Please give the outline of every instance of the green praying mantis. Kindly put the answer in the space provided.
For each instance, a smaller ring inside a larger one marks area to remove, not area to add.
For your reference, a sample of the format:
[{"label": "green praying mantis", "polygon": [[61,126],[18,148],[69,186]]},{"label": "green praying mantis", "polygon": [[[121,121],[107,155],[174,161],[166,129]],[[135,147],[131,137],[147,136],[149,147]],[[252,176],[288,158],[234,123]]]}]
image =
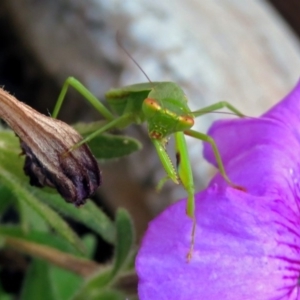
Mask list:
[{"label": "green praying mantis", "polygon": [[[183,91],[176,83],[170,82],[151,82],[142,69],[142,71],[150,82],[136,84],[110,90],[104,94],[111,110],[106,107],[81,83],[73,77],[69,77],[65,82],[59,96],[53,112],[52,117],[56,118],[61,107],[68,89],[71,86],[81,94],[106,120],[105,124],[73,147],[70,151],[93,139],[95,137],[109,130],[117,128],[123,129],[134,123],[136,124],[147,123],[149,137],[153,144],[164,169],[167,175],[159,182],[158,187],[161,188],[166,181],[170,179],[177,184],[181,183],[186,191],[188,196],[187,198],[186,213],[193,221],[191,246],[188,255],[188,261],[191,257],[194,243],[196,222],[195,217],[195,200],[194,195],[195,191],[194,184],[193,175],[186,142],[185,135],[190,136],[210,144],[212,148],[221,174],[229,185],[235,188],[243,189],[232,183],[227,175],[215,141],[209,136],[191,129],[193,127],[195,118],[220,109],[226,108],[236,115],[241,117],[245,116],[228,102],[223,101],[195,111],[190,110],[187,99]],[[166,150],[166,143],[171,135],[174,135],[175,141],[175,148],[177,164],[175,168]]]}]

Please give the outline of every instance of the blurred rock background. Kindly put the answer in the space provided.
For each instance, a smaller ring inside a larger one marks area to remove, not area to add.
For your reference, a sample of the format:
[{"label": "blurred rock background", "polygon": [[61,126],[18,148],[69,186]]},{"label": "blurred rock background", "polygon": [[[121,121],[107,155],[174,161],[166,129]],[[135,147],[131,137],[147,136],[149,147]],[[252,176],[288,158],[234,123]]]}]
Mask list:
[{"label": "blurred rock background", "polygon": [[[51,112],[64,80],[69,76],[74,76],[84,83],[102,101],[104,93],[110,88],[147,81],[142,73],[116,44],[116,32],[120,34],[123,44],[153,81],[175,81],[186,91],[192,111],[222,100],[227,100],[249,116],[258,116],[279,100],[293,87],[300,75],[300,49],[299,45],[300,24],[299,20],[300,6],[296,0],[277,1],[201,0],[182,1],[178,0],[153,1],[137,0],[122,1],[114,0],[22,0],[1,0],[0,5],[0,84],[20,99],[46,114]],[[103,175],[103,184],[99,190],[98,202],[112,212],[119,206],[126,207],[132,215],[140,238],[151,218],[171,202],[185,197],[184,189],[169,182],[159,195],[155,191],[155,186],[164,173],[147,135],[145,127],[132,126],[125,133],[140,139],[145,149],[122,160],[101,164]],[[70,122],[95,120],[101,118],[76,92],[70,91],[58,118]],[[196,190],[204,188],[215,170],[202,160],[202,142],[188,138],[188,144],[195,175]],[[198,119],[195,129],[205,132],[213,120],[225,117],[219,114],[209,114]],[[169,152],[174,159],[173,147],[170,141]]]}]

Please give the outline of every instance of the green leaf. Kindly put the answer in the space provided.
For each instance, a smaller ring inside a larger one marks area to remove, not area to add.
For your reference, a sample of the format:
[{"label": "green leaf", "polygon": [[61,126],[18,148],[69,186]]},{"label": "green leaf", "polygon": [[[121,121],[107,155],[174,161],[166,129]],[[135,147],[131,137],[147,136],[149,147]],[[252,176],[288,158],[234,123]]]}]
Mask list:
[{"label": "green leaf", "polygon": [[83,224],[97,233],[107,242],[113,244],[115,243],[115,239],[116,233],[115,226],[112,220],[97,206],[90,200],[87,201],[86,204],[80,207],[76,207],[64,201],[59,195],[55,194],[45,193],[41,190],[36,192],[37,195],[50,206],[54,208],[62,214],[75,220]]},{"label": "green leaf", "polygon": [[131,219],[127,211],[123,209],[119,209],[117,213],[116,219],[117,235],[117,240],[115,252],[115,257],[114,262],[112,267],[106,269],[102,269],[91,277],[85,282],[83,286],[76,295],[73,300],[78,300],[95,299],[93,295],[98,295],[107,290],[111,285],[115,279],[116,275],[120,273],[121,270],[125,268],[128,260],[131,256],[131,251],[134,241],[134,231]]},{"label": "green leaf", "polygon": [[24,284],[22,289],[21,296],[21,300],[56,300],[55,294],[51,280],[49,272],[49,265],[45,262],[37,259],[32,262],[28,271],[27,272]]},{"label": "green leaf", "polygon": [[[133,138],[125,136],[108,134],[109,133],[104,133],[91,140],[88,144],[92,152],[98,160],[103,161],[111,159],[115,159],[129,155],[134,152],[140,150],[142,147],[141,143],[137,140]],[[73,127],[84,137],[86,137],[104,125],[104,122],[96,122],[87,124],[81,123],[75,124]]]},{"label": "green leaf", "polygon": [[5,292],[3,288],[1,282],[0,285],[0,300],[12,300],[16,298],[14,297],[12,296],[14,295],[11,295]]},{"label": "green leaf", "polygon": [[115,252],[115,258],[113,267],[111,276],[114,277],[125,265],[130,255],[134,242],[134,229],[131,218],[127,211],[123,209],[118,209],[116,218],[117,236],[117,240]]},{"label": "green leaf", "polygon": [[[24,159],[17,154],[20,153],[20,149],[18,145],[18,140],[12,131],[5,130],[0,132],[0,179],[3,185],[5,185],[15,196],[19,202],[23,201],[38,214],[60,234],[75,247],[82,252],[84,251],[83,245],[79,238],[64,220],[53,210],[42,202],[35,196],[34,191],[39,189],[32,188],[27,182],[30,180],[24,175],[23,169]],[[26,210],[21,203],[18,208],[21,208],[21,214]],[[27,222],[25,216],[23,213],[24,222]]]},{"label": "green leaf", "polygon": [[12,295],[8,294],[3,292],[4,293],[0,292],[0,300],[11,300],[15,299]]},{"label": "green leaf", "polygon": [[95,254],[96,249],[97,245],[97,239],[95,235],[93,234],[86,234],[82,239],[85,246],[87,250],[86,251],[86,257],[92,260]]},{"label": "green leaf", "polygon": [[87,300],[121,300],[125,300],[127,299],[125,294],[115,290],[105,290],[98,293],[96,293],[92,295],[88,298],[84,299]]},{"label": "green leaf", "polygon": [[63,219],[54,211],[49,207],[37,199],[34,194],[27,189],[25,184],[21,182],[19,178],[8,170],[4,168],[2,161],[0,161],[0,178],[5,185],[15,194],[19,201],[25,201],[33,209],[39,214],[60,234],[75,247],[82,252],[84,248],[79,238],[75,233]]},{"label": "green leaf", "polygon": [[0,200],[1,198],[0,205],[0,213],[2,216],[11,203],[13,203],[15,199],[13,194],[11,192],[6,186],[2,185],[0,185]]},{"label": "green leaf", "polygon": [[102,292],[108,287],[108,283],[111,277],[111,268],[107,267],[109,268],[104,269],[102,268],[100,272],[97,273],[84,282],[83,286],[80,288],[72,299],[73,300],[85,300],[92,299],[93,296]]},{"label": "green leaf", "polygon": [[71,298],[75,293],[78,288],[82,283],[84,279],[80,276],[68,271],[58,267],[52,265],[51,267],[50,265],[50,276],[53,287],[56,296],[55,300],[64,300],[71,299]]},{"label": "green leaf", "polygon": [[[52,265],[50,269],[50,275],[56,292],[57,300],[63,300],[70,299],[76,292],[83,282],[83,278],[80,276],[71,272],[53,265]],[[90,253],[94,252],[97,242],[94,235],[89,234],[84,236],[83,240],[86,247]]]},{"label": "green leaf", "polygon": [[20,216],[21,226],[24,231],[25,232],[29,232],[30,229],[37,229],[40,231],[49,231],[49,226],[48,224],[43,217],[39,214],[30,206],[24,201],[17,201],[16,203]]},{"label": "green leaf", "polygon": [[10,237],[22,239],[29,242],[33,242],[42,245],[48,246],[56,249],[62,251],[72,254],[78,255],[78,252],[74,248],[66,239],[59,235],[52,234],[48,232],[44,232],[35,230],[31,230],[28,232],[24,232],[20,227],[16,226],[2,225],[0,228],[0,237]]}]

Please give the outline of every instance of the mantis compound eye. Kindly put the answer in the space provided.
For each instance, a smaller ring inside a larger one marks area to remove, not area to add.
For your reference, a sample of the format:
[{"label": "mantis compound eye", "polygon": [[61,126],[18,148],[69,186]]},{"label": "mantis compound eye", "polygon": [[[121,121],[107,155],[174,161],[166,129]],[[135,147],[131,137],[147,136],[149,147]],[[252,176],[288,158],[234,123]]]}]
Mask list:
[{"label": "mantis compound eye", "polygon": [[181,124],[181,125],[191,128],[194,124],[194,118],[190,116],[186,115],[187,116],[181,116],[179,117],[179,121]]},{"label": "mantis compound eye", "polygon": [[162,108],[160,104],[154,99],[150,98],[146,98],[143,103],[143,110],[146,115],[151,116],[151,114],[153,114],[161,110],[162,110]]}]

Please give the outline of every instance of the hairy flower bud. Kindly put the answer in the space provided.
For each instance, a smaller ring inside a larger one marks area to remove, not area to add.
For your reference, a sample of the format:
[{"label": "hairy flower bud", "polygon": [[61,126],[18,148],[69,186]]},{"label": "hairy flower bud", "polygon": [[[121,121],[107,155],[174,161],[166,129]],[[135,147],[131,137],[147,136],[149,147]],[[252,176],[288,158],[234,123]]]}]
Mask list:
[{"label": "hairy flower bud", "polygon": [[86,144],[82,145],[77,148],[72,149],[82,138],[79,133],[70,126],[61,121],[41,114],[25,104],[19,101],[14,97],[2,89],[0,89],[0,117],[10,126],[20,139],[22,153],[26,156],[25,160],[24,171],[30,178],[30,184],[39,187],[47,186],[56,188],[62,197],[68,202],[72,202],[77,206],[84,204],[86,198],[93,194],[100,184],[101,179],[100,172],[97,162]]}]

